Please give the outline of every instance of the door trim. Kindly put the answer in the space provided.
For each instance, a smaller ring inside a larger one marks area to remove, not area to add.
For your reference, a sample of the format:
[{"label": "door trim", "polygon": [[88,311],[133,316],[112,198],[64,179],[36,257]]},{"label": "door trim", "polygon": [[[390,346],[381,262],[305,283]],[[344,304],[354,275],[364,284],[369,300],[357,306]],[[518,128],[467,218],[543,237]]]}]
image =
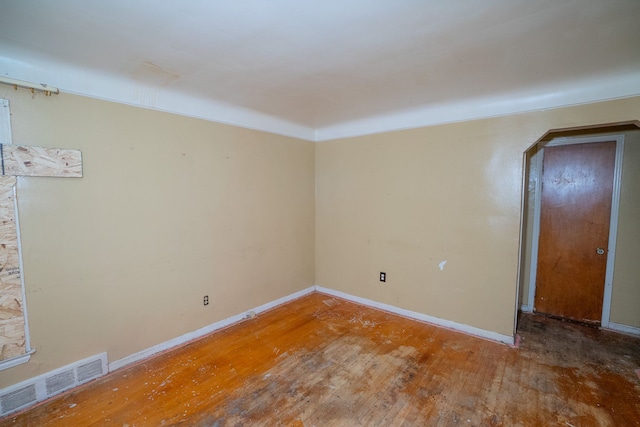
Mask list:
[{"label": "door trim", "polygon": [[622,166],[624,147],[624,135],[619,133],[614,135],[603,135],[583,137],[562,137],[553,139],[542,146],[537,157],[537,162],[534,166],[536,171],[534,203],[534,214],[530,266],[528,305],[531,311],[535,311],[536,276],[537,272],[538,248],[540,228],[541,198],[541,181],[545,147],[576,144],[615,141],[616,147],[613,187],[607,259],[605,277],[603,305],[602,310],[601,327],[610,328],[610,313],[617,234],[620,193],[622,174]]}]

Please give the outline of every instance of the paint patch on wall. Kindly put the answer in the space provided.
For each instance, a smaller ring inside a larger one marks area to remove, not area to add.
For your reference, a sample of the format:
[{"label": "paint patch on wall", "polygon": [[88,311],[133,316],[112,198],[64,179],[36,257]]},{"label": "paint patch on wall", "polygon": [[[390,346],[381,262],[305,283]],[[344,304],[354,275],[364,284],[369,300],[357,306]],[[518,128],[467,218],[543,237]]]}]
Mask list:
[{"label": "paint patch on wall", "polygon": [[445,260],[441,261],[438,265],[440,270],[443,271],[445,266],[447,262],[448,261]]}]

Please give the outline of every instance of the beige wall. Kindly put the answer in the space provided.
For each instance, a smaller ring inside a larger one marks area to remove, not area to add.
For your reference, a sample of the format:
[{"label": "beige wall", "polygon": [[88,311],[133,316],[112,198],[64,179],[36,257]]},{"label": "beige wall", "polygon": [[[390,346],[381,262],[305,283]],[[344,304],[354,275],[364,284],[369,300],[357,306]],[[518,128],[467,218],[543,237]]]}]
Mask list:
[{"label": "beige wall", "polygon": [[[106,350],[111,362],[314,284],[314,145],[310,142],[67,94],[48,97],[2,86],[0,98],[10,99],[14,144],[81,149],[84,157],[84,177],[80,179],[44,178],[18,178],[18,193],[31,343],[37,351],[29,363],[0,372],[0,388]],[[202,301],[207,294],[212,302],[205,307]]]},{"label": "beige wall", "polygon": [[[448,320],[507,335],[513,334],[516,301],[523,153],[549,129],[640,119],[640,97],[622,100],[481,120],[373,135],[319,143],[316,149],[316,281],[319,285]],[[387,283],[377,281],[380,270],[387,273]],[[440,270],[437,265],[445,259],[448,263]]]},{"label": "beige wall", "polygon": [[[512,335],[516,297],[523,152],[549,129],[640,118],[640,98],[324,142],[317,144],[245,129],[65,94],[48,98],[0,87],[0,98],[11,99],[14,144],[75,148],[83,150],[85,175],[83,179],[19,178],[18,191],[32,347],[38,349],[29,363],[0,372],[0,383],[3,387],[106,350],[110,362],[314,284],[341,291],[505,335]],[[626,304],[628,314],[638,304],[614,293],[614,306]],[[637,199],[625,215],[637,226]],[[377,281],[380,270],[389,274],[385,285]],[[617,322],[635,321],[637,310],[632,317],[611,318]],[[208,293],[212,304],[204,308],[201,297]],[[622,273],[616,273],[638,278],[635,269]],[[437,264],[448,261],[441,272]],[[637,238],[628,245],[637,249]]]},{"label": "beige wall", "polygon": [[640,131],[626,132],[621,189],[615,264],[612,294],[610,321],[618,324],[640,328],[640,264],[639,260],[640,250]]}]

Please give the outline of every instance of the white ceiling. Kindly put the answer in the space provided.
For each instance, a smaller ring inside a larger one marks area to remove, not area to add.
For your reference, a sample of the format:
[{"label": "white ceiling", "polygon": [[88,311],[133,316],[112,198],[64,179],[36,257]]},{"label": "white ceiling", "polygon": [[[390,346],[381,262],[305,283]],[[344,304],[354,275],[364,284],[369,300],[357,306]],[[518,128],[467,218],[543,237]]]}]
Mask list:
[{"label": "white ceiling", "polygon": [[596,101],[640,94],[640,0],[107,0],[0,0],[0,75],[56,86],[61,90],[314,140],[319,140]]}]

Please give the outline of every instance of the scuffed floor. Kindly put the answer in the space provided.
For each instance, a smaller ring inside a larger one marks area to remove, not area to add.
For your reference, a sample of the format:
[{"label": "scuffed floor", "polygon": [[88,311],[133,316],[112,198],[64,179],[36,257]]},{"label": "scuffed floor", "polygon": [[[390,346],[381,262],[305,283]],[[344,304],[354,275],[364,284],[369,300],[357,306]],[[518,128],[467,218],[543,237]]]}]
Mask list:
[{"label": "scuffed floor", "polygon": [[20,425],[215,426],[477,426],[640,426],[640,339],[535,315],[522,315],[519,322],[520,348],[516,349],[353,304],[317,292],[198,341],[109,376],[17,416],[0,420],[0,426]]}]

